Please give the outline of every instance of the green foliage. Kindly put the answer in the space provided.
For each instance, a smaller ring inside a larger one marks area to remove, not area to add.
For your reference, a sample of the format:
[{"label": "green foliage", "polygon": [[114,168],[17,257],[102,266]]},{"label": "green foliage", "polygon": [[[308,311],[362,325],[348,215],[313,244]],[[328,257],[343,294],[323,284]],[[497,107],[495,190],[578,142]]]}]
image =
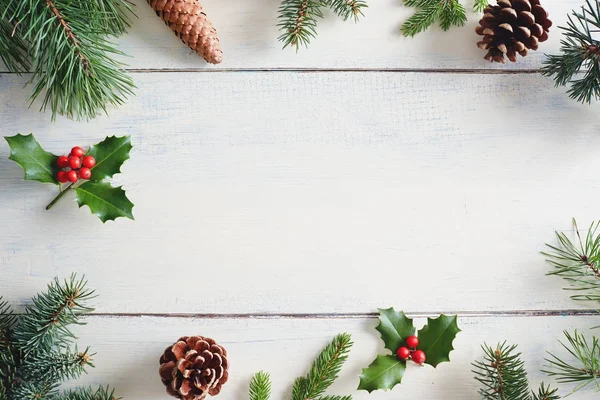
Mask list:
[{"label": "green foliage", "polygon": [[120,217],[124,217],[134,220],[132,212],[133,204],[126,196],[126,194],[122,187],[114,187],[106,182],[86,182],[75,188],[76,198],[79,207],[88,206],[91,212],[99,218],[103,223],[109,220],[114,220]]},{"label": "green foliage", "polygon": [[556,275],[561,277],[568,281],[570,285],[568,289],[578,292],[570,297],[575,300],[588,300],[600,302],[600,236],[598,229],[600,225],[600,221],[590,225],[587,235],[583,239],[575,220],[572,220],[577,238],[577,242],[573,243],[564,232],[556,232],[556,236],[559,242],[558,246],[546,244],[550,251],[541,253],[548,257],[547,261],[555,268],[548,275]]},{"label": "green foliage", "polygon": [[418,333],[418,337],[420,342],[419,349],[423,350],[426,355],[426,359],[425,363],[435,367],[442,362],[450,362],[449,354],[453,349],[453,342],[457,334],[461,331],[457,324],[457,316],[447,316],[443,314],[434,319],[429,318],[427,323]]},{"label": "green foliage", "polygon": [[[561,41],[560,54],[548,55],[541,70],[543,75],[553,77],[556,87],[570,85],[568,93],[571,98],[583,103],[589,103],[594,99],[600,99],[600,42],[594,39],[593,34],[600,29],[600,1],[596,0],[592,1],[587,0],[580,12],[574,10],[568,17],[567,25],[559,28],[563,31],[563,37]],[[582,77],[576,77],[580,72],[584,72]]]},{"label": "green foliage", "polygon": [[250,382],[249,395],[249,400],[269,400],[271,393],[271,385],[270,376],[267,372],[260,371],[255,374]]},{"label": "green foliage", "polygon": [[35,180],[44,183],[48,183],[59,184],[55,177],[57,170],[56,164],[57,156],[44,150],[32,135],[33,134],[25,135],[18,134],[14,136],[5,138],[10,148],[10,154],[9,159],[14,161],[24,169],[24,179],[29,180]]},{"label": "green foliage", "polygon": [[10,71],[17,72],[24,72],[28,67],[27,58],[27,46],[20,36],[14,32],[14,26],[0,16],[0,60],[7,66]]},{"label": "green foliage", "polygon": [[17,315],[12,314],[6,302],[0,300],[0,400],[114,400],[114,392],[108,388],[90,389],[78,389],[61,394],[58,388],[65,381],[78,378],[87,368],[93,366],[88,348],[81,353],[74,344],[76,338],[70,329],[70,325],[83,325],[79,317],[94,310],[85,305],[94,296],[94,292],[86,288],[87,281],[72,274],[70,279],[62,281],[56,279],[49,284],[46,292],[39,294],[33,298],[31,304],[27,305],[23,314]]},{"label": "green foliage", "polygon": [[401,30],[404,35],[413,37],[417,34],[424,31],[437,22],[444,32],[454,26],[463,26],[467,20],[466,10],[459,0],[404,0],[405,6],[417,8],[417,11],[402,25]]},{"label": "green foliage", "polygon": [[316,37],[317,33],[316,29],[318,20],[324,17],[323,8],[331,8],[333,12],[345,20],[352,18],[357,22],[363,14],[363,9],[367,7],[366,1],[361,0],[282,0],[279,10],[278,20],[279,20],[278,26],[281,32],[278,39],[283,43],[283,48],[290,46],[295,47],[298,51],[301,45],[307,47],[312,39]]},{"label": "green foliage", "polygon": [[[413,335],[415,331],[413,320],[409,318],[401,311],[390,308],[388,309],[379,309],[379,323],[375,329],[380,333],[385,348],[392,354],[380,355],[367,367],[363,369],[360,377],[359,390],[366,390],[370,392],[380,389],[389,390],[402,382],[406,368],[406,361],[399,359],[396,355],[398,348],[404,345],[407,337]],[[418,332],[419,344],[418,349],[423,350],[426,355],[425,363],[435,367],[440,363],[449,360],[449,354],[453,349],[453,341],[460,330],[457,324],[457,316],[451,316],[441,315],[437,318],[428,318],[428,323]]]},{"label": "green foliage", "polygon": [[485,344],[482,347],[484,354],[483,361],[477,361],[472,364],[476,369],[474,370],[475,378],[482,386],[478,392],[483,400],[556,400],[561,398],[556,395],[556,390],[552,390],[542,383],[537,393],[529,390],[529,383],[526,370],[524,366],[524,362],[521,358],[521,353],[516,352],[517,345],[508,345],[504,342],[497,345],[495,349]]},{"label": "green foliage", "polygon": [[[121,54],[107,38],[124,33],[132,13],[132,4],[125,0],[95,0],[81,1],[59,0],[0,0],[0,19],[4,24],[1,42],[10,49],[3,58],[8,60],[7,64],[14,70],[23,65],[23,47],[27,46],[27,55],[31,63],[33,75],[29,83],[33,84],[30,101],[42,96],[41,109],[51,108],[53,120],[57,113],[76,119],[90,119],[107,112],[107,105],[121,105],[126,96],[133,94],[134,83],[123,70],[123,65],[114,59]],[[9,29],[12,36],[7,36]]]},{"label": "green foliage", "polygon": [[[324,395],[324,393],[334,382],[337,378],[340,371],[347,358],[352,344],[350,334],[344,333],[336,336],[331,343],[326,346],[314,361],[308,374],[295,380],[292,390],[292,400],[351,400],[352,396],[346,396]],[[270,395],[271,387],[269,375],[261,371],[256,374],[251,381],[249,395],[251,400],[268,400]]]},{"label": "green foliage", "polygon": [[566,331],[564,333],[567,339],[568,343],[560,343],[570,355],[570,359],[565,361],[557,356],[552,354],[546,360],[549,364],[547,368],[543,371],[549,375],[556,378],[559,383],[575,384],[573,391],[577,391],[590,385],[594,386],[596,390],[600,391],[600,348],[599,339],[593,335],[591,342],[588,342],[584,336],[575,331],[573,335]]},{"label": "green foliage", "polygon": [[476,12],[483,12],[483,10],[487,7],[489,3],[488,0],[474,0],[473,10]]},{"label": "green foliage", "polygon": [[130,137],[108,137],[100,143],[91,146],[87,154],[94,156],[96,163],[91,169],[92,175],[89,181],[79,181],[73,184],[69,184],[64,187],[59,185],[56,176],[58,169],[56,165],[57,156],[43,150],[32,134],[26,136],[20,135],[5,138],[9,144],[11,151],[10,159],[22,166],[25,172],[25,179],[35,180],[57,184],[61,190],[56,197],[45,209],[49,209],[68,192],[74,190],[79,207],[87,205],[92,213],[100,218],[102,222],[122,217],[134,219],[132,212],[133,204],[127,197],[122,187],[113,187],[106,180],[121,172],[120,168],[125,161],[129,159],[129,154],[132,147]]}]

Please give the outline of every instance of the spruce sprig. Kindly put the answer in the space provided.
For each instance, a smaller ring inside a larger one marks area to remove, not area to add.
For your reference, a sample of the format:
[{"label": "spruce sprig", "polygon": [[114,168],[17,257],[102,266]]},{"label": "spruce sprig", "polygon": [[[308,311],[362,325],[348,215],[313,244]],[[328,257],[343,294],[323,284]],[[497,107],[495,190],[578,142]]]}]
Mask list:
[{"label": "spruce sprig", "polygon": [[444,32],[454,26],[463,26],[467,20],[466,10],[459,0],[404,0],[405,6],[417,8],[417,11],[402,25],[401,30],[404,36],[408,36],[413,37],[417,34],[424,31],[437,22]]},{"label": "spruce sprig", "polygon": [[537,392],[530,391],[529,386],[529,382],[523,360],[521,358],[521,353],[516,351],[517,345],[508,345],[504,342],[498,344],[495,349],[485,344],[481,347],[484,353],[483,361],[477,361],[472,364],[476,369],[473,371],[475,375],[475,379],[483,385],[478,392],[484,400],[556,400],[561,398],[556,395],[557,389],[553,390],[546,386],[542,383]]},{"label": "spruce sprig", "polygon": [[[123,64],[115,60],[115,56],[124,55],[106,38],[122,34],[128,25],[132,10],[132,4],[126,0],[90,0],[82,1],[60,0],[0,0],[0,18],[6,27],[1,31],[4,43],[15,35],[15,43],[11,44],[11,52],[6,53],[9,67],[16,70],[22,64],[19,37],[27,47],[27,56],[31,61],[33,74],[29,82],[34,86],[29,100],[33,103],[37,97],[42,97],[41,110],[51,107],[53,120],[58,113],[77,119],[90,119],[107,112],[107,105],[122,105],[126,96],[133,94],[134,82],[123,70]],[[11,37],[7,37],[7,29],[11,30]]]},{"label": "spruce sprig", "polygon": [[488,0],[476,0],[474,1],[473,10],[476,12],[483,12],[483,10],[487,7],[489,3]]},{"label": "spruce sprig", "polygon": [[[568,93],[571,98],[583,103],[589,103],[594,99],[600,99],[600,42],[594,39],[592,34],[600,30],[600,0],[592,1],[586,0],[586,4],[581,8],[581,12],[574,10],[568,17],[567,26],[559,27],[563,32],[563,37],[561,41],[560,54],[552,55],[547,55],[542,71],[543,75],[553,77],[556,87],[570,85]],[[583,71],[583,76],[578,78],[574,76]]]},{"label": "spruce sprig", "polygon": [[14,26],[0,16],[0,60],[7,66],[10,71],[17,72],[23,72],[28,69],[27,54],[27,46],[19,34],[15,31]]},{"label": "spruce sprig", "polygon": [[590,385],[594,385],[596,390],[600,391],[600,346],[599,339],[593,335],[591,342],[588,342],[584,336],[576,331],[572,334],[566,331],[564,333],[568,343],[560,342],[562,345],[573,358],[567,362],[553,354],[549,353],[550,358],[545,358],[549,365],[543,372],[555,378],[559,383],[576,384],[573,393]]},{"label": "spruce sprig", "polygon": [[591,224],[585,237],[582,236],[575,220],[572,220],[577,238],[577,242],[573,243],[564,232],[556,232],[556,236],[559,242],[558,246],[546,244],[550,251],[541,253],[547,257],[547,261],[554,266],[553,271],[549,272],[549,275],[556,275],[561,277],[568,281],[571,285],[566,289],[578,292],[570,297],[575,300],[588,300],[600,302],[600,235],[597,230],[600,226],[600,221]]},{"label": "spruce sprig", "polygon": [[317,26],[318,20],[324,17],[323,8],[330,8],[345,21],[353,17],[356,23],[363,14],[363,9],[367,7],[366,1],[362,0],[282,0],[279,10],[278,20],[279,20],[278,26],[281,32],[278,40],[283,43],[283,49],[289,46],[294,47],[298,51],[301,46],[308,47],[311,40],[317,36]]},{"label": "spruce sprig", "polygon": [[[351,335],[347,333],[343,333],[336,336],[331,343],[326,346],[314,361],[308,374],[295,380],[292,390],[292,400],[352,400],[352,396],[324,395],[324,393],[333,383],[337,378],[340,371],[347,358],[352,344],[351,339]],[[255,374],[250,383],[250,400],[268,400],[271,392],[271,384],[269,375],[262,371]]]}]

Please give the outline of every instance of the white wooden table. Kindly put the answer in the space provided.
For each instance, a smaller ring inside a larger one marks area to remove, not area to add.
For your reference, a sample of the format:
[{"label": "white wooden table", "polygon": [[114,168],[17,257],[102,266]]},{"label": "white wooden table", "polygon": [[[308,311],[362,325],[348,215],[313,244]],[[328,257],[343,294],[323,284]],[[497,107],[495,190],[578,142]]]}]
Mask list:
[{"label": "white wooden table", "polygon": [[[466,26],[443,35],[437,28],[409,40],[398,35],[398,27],[411,12],[397,0],[372,0],[365,18],[357,26],[329,15],[318,24],[320,34],[307,51],[281,50],[276,27],[278,0],[238,2],[203,1],[206,11],[218,30],[225,53],[222,66],[208,66],[180,42],[141,0],[136,0],[139,18],[120,43],[139,90],[125,106],[89,123],[57,119],[25,107],[27,76],[0,73],[0,116],[2,135],[33,132],[44,147],[57,153],[113,135],[131,135],[135,149],[118,178],[135,204],[136,221],[122,220],[104,225],[86,210],[64,201],[48,212],[43,207],[54,196],[50,187],[22,180],[22,170],[9,159],[7,145],[0,145],[0,293],[22,305],[53,277],[83,272],[97,291],[96,313],[80,331],[80,344],[94,347],[96,368],[76,384],[111,384],[125,400],[168,400],[157,373],[160,352],[181,335],[200,334],[215,338],[230,351],[231,378],[219,398],[223,400],[244,399],[251,374],[262,369],[272,373],[275,400],[288,397],[294,377],[305,373],[316,354],[337,332],[350,331],[356,345],[332,392],[375,400],[404,398],[458,400],[479,398],[469,363],[481,356],[480,344],[506,340],[520,345],[534,384],[545,378],[539,371],[547,350],[558,350],[563,329],[598,326],[598,317],[586,315],[587,305],[571,302],[560,279],[544,276],[549,268],[540,254],[544,242],[553,241],[553,230],[571,230],[571,217],[577,217],[583,225],[598,217],[599,124],[597,106],[581,106],[537,72],[545,52],[557,52],[560,36],[556,27],[540,50],[512,65],[489,65],[476,45],[474,15]],[[360,372],[383,348],[374,327],[376,308],[393,306],[419,318],[443,312],[459,313],[461,329],[449,364],[408,370],[404,383],[391,392],[355,392]],[[580,6],[580,0],[545,0],[556,26],[564,24],[568,10]],[[590,391],[570,397],[574,400],[594,397]]]}]

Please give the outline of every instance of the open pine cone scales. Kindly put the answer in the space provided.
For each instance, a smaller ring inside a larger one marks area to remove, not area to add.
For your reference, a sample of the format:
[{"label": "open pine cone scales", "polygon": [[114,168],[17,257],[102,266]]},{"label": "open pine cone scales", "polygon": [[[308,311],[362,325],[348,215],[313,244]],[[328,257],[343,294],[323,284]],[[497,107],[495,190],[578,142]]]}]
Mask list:
[{"label": "open pine cone scales", "polygon": [[213,396],[219,393],[223,384],[228,380],[228,363],[226,350],[212,339],[200,336],[181,337],[175,344],[166,349],[160,359],[160,366],[159,373],[168,393],[173,396],[183,400],[204,400],[208,395]]},{"label": "open pine cone scales", "polygon": [[488,51],[484,58],[492,62],[506,62],[506,58],[513,62],[517,61],[517,55],[526,56],[529,49],[537,50],[539,43],[548,40],[548,30],[552,25],[547,13],[538,0],[498,0],[496,5],[489,5],[485,8],[483,18],[479,21],[479,25],[476,29],[476,33],[484,37],[482,41],[477,43],[478,47]]},{"label": "open pine cone scales", "polygon": [[222,52],[216,30],[204,12],[201,4],[196,0],[147,0],[149,4],[157,14],[183,42],[200,55],[208,62],[214,64],[219,64],[222,60]]}]

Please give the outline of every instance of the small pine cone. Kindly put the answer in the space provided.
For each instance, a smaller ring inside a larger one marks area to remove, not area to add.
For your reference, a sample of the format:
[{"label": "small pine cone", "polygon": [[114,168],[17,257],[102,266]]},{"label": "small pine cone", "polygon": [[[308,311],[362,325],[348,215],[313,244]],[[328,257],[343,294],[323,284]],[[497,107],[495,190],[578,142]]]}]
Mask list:
[{"label": "small pine cone", "polygon": [[223,384],[228,380],[228,363],[226,350],[212,339],[200,336],[184,336],[171,346],[166,349],[160,359],[160,366],[159,371],[162,382],[166,387],[167,393],[182,400],[204,400],[208,395],[213,396],[220,392]]},{"label": "small pine cone", "polygon": [[517,53],[526,57],[528,49],[537,50],[539,42],[545,42],[548,38],[548,32],[552,24],[545,9],[541,6],[539,0],[497,0],[497,5],[489,5],[485,8],[483,17],[476,28],[476,33],[485,37],[477,44],[479,48],[488,51],[484,58],[492,62],[506,62],[505,55],[512,63],[517,61]]},{"label": "small pine cone", "polygon": [[196,0],[146,0],[156,13],[171,29],[182,41],[200,55],[208,62],[214,64],[219,64],[222,60],[222,52],[216,30],[208,19],[201,4]]}]

